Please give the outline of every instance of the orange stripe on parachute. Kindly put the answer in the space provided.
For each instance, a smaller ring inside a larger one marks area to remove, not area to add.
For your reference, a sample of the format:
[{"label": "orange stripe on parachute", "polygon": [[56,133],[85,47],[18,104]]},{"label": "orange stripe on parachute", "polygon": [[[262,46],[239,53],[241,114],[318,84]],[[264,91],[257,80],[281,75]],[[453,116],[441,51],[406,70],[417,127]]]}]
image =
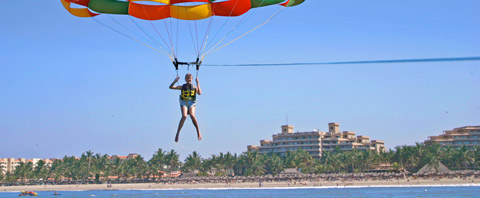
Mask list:
[{"label": "orange stripe on parachute", "polygon": [[158,20],[168,18],[170,17],[170,6],[168,5],[147,5],[130,2],[129,7],[129,15],[130,15],[134,17],[146,20]]},{"label": "orange stripe on parachute", "polygon": [[[129,6],[129,15],[142,19],[147,20],[158,20],[167,18],[171,17],[183,20],[196,20],[208,18],[212,16],[239,16],[247,12],[251,9],[251,5],[250,0],[235,0],[191,6],[163,5],[150,5],[135,3],[131,0]],[[171,3],[176,3],[183,2],[186,0],[172,0]]]},{"label": "orange stripe on parachute", "polygon": [[[61,0],[62,4],[67,11],[73,15],[79,17],[93,17],[99,15],[94,13],[93,13],[87,8],[72,8],[70,7],[71,3],[71,0]],[[85,3],[85,1],[82,1],[82,3]]]}]

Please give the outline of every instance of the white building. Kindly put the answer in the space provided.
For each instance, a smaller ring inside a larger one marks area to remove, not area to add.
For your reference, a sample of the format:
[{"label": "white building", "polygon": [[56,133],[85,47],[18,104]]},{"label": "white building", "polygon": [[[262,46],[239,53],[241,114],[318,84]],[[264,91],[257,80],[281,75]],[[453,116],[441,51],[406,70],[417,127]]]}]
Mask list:
[{"label": "white building", "polygon": [[369,136],[355,136],[356,132],[348,131],[340,132],[338,123],[329,123],[329,132],[323,132],[316,130],[309,132],[294,132],[294,127],[291,125],[283,125],[281,133],[273,135],[271,140],[260,140],[260,146],[256,146],[250,145],[247,147],[248,151],[258,150],[259,153],[278,153],[282,155],[289,151],[303,150],[309,152],[313,157],[317,158],[321,157],[323,151],[332,151],[338,148],[342,151],[355,150],[367,150],[379,152],[385,152],[385,147],[384,142],[380,140],[372,140],[371,142]]}]

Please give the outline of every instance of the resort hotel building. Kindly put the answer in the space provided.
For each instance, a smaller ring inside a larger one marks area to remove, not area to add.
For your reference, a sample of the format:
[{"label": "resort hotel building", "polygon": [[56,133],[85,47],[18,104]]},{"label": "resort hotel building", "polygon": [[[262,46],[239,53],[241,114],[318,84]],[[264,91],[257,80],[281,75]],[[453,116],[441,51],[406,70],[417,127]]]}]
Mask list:
[{"label": "resort hotel building", "polygon": [[428,140],[424,141],[424,145],[438,144],[444,147],[451,146],[455,147],[459,147],[464,145],[473,149],[476,146],[480,146],[480,126],[465,126],[463,127],[455,128],[452,130],[448,130],[444,131],[442,135],[436,136],[430,136]]},{"label": "resort hotel building", "polygon": [[55,159],[46,159],[34,158],[30,159],[20,158],[19,159],[13,158],[0,158],[0,172],[2,172],[4,174],[8,173],[6,172],[12,173],[14,172],[16,167],[20,165],[23,161],[24,164],[31,162],[33,164],[33,168],[35,168],[40,160],[42,160],[45,162],[45,166],[50,166],[52,165],[54,160],[57,160]]},{"label": "resort hotel building", "polygon": [[[7,172],[12,173],[16,170],[14,169],[19,166],[22,162],[26,164],[27,163],[32,162],[34,168],[36,167],[38,162],[42,159],[45,163],[45,166],[51,166],[56,159],[46,159],[34,158],[30,159],[20,158],[0,158],[0,173],[6,174]],[[136,153],[131,153],[127,156],[123,156],[115,155],[109,156],[109,160],[113,162],[117,159],[119,159],[122,161],[133,159],[139,155]],[[79,160],[81,158],[75,157],[75,159]]]},{"label": "resort hotel building", "polygon": [[348,131],[340,132],[339,123],[329,123],[329,132],[323,132],[316,130],[309,132],[294,132],[294,127],[291,125],[283,125],[281,133],[276,134],[272,136],[272,140],[260,140],[260,146],[249,145],[247,148],[248,151],[254,151],[256,150],[260,153],[278,153],[282,155],[289,151],[303,150],[309,152],[312,157],[319,158],[322,156],[322,152],[329,151],[333,151],[337,148],[342,151],[359,150],[364,150],[380,152],[385,152],[385,147],[384,142],[380,140],[372,140],[371,142],[369,136],[356,136],[356,132]]}]

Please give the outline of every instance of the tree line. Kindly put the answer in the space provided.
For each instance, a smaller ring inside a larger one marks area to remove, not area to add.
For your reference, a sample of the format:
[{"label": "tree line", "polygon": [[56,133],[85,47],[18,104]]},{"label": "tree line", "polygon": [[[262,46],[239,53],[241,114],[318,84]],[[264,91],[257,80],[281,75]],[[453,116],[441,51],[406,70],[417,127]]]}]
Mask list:
[{"label": "tree line", "polygon": [[132,159],[124,160],[117,158],[112,158],[107,155],[88,151],[82,154],[80,158],[66,156],[62,159],[55,160],[51,166],[47,166],[45,162],[41,160],[34,166],[33,162],[22,163],[11,173],[0,170],[0,183],[40,183],[48,181],[55,183],[61,183],[61,181],[98,183],[107,182],[110,176],[116,176],[117,180],[122,179],[136,179],[136,181],[151,181],[171,171],[194,172],[199,176],[240,176],[277,175],[289,168],[294,168],[304,173],[356,173],[373,171],[382,165],[387,165],[390,171],[406,171],[414,173],[427,164],[435,168],[439,168],[440,162],[452,170],[480,170],[480,147],[442,147],[438,144],[428,145],[418,143],[412,146],[398,146],[391,150],[384,152],[364,151],[360,150],[342,151],[338,148],[333,151],[322,153],[322,157],[318,159],[312,157],[308,152],[300,150],[286,152],[283,156],[274,153],[262,154],[256,151],[243,153],[239,155],[230,153],[221,153],[205,158],[195,151],[188,155],[183,162],[179,160],[179,155],[175,150],[166,151],[159,149],[155,152],[150,160],[145,160],[140,154]]}]

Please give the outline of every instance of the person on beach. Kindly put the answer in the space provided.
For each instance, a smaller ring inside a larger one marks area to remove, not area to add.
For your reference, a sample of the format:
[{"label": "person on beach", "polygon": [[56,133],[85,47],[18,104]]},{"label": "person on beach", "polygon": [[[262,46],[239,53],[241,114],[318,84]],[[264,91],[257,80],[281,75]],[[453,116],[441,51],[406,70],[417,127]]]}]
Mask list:
[{"label": "person on beach", "polygon": [[192,84],[193,78],[192,74],[188,73],[185,76],[186,83],[181,86],[175,86],[175,82],[176,84],[181,77],[176,77],[169,87],[170,89],[181,90],[180,100],[180,104],[182,116],[180,120],[175,138],[175,142],[178,142],[180,133],[188,114],[190,116],[195,127],[197,132],[197,136],[198,140],[202,139],[201,133],[199,129],[197,120],[195,115],[196,101],[196,94],[201,95],[201,90],[198,77],[196,79],[196,86]]}]

